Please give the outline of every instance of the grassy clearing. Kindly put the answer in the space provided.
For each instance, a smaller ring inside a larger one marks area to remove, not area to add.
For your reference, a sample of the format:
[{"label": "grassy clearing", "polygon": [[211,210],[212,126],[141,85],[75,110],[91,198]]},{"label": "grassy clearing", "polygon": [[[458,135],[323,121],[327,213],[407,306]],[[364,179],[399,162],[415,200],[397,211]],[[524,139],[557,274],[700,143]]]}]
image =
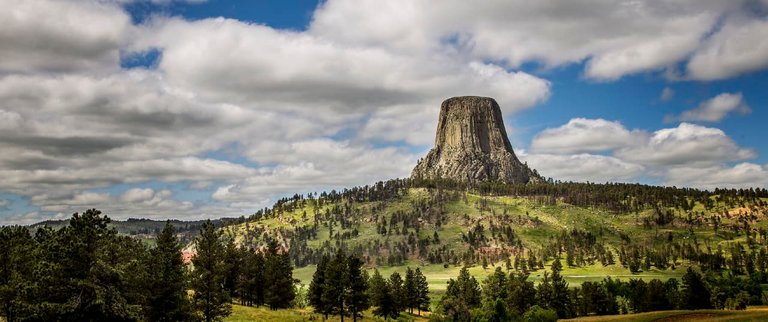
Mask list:
[{"label": "grassy clearing", "polygon": [[677,321],[712,321],[723,322],[727,321],[731,322],[744,321],[768,321],[768,307],[751,307],[744,311],[699,310],[693,311],[685,310],[649,312],[636,314],[593,317],[584,317],[562,321],[591,322],[620,321],[624,322]]}]

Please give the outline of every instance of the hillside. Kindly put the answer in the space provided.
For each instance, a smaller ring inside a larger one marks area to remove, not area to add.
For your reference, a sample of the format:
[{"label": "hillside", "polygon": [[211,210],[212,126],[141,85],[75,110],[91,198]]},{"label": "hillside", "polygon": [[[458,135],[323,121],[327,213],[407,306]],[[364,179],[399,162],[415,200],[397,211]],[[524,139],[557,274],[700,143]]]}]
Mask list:
[{"label": "hillside", "polygon": [[298,195],[278,201],[273,208],[261,210],[241,224],[227,226],[223,229],[239,245],[258,248],[270,239],[277,239],[290,253],[298,277],[307,285],[320,254],[342,248],[361,256],[369,267],[376,267],[385,272],[402,269],[406,266],[423,266],[433,291],[440,291],[447,279],[456,275],[460,266],[470,265],[474,275],[484,276],[494,264],[531,273],[533,280],[556,257],[561,257],[566,268],[564,274],[571,283],[579,284],[587,280],[600,280],[607,275],[622,278],[638,277],[664,279],[681,275],[679,267],[694,264],[715,268],[731,268],[737,270],[765,270],[768,265],[765,215],[768,195],[765,190],[728,190],[706,191],[628,184],[553,183],[520,185],[488,184],[469,186],[459,183],[410,180],[392,180],[374,185],[330,193]]}]

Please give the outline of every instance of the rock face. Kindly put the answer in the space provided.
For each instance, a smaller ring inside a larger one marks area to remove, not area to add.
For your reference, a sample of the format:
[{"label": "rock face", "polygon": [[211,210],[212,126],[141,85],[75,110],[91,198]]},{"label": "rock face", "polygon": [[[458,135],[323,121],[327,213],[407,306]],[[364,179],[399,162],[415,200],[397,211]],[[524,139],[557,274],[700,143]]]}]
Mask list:
[{"label": "rock face", "polygon": [[507,183],[526,183],[530,181],[538,182],[542,180],[539,175],[520,162],[514,153],[506,133],[499,105],[494,99],[486,97],[465,96],[449,98],[442,103],[435,142],[435,146],[417,165],[412,172],[411,178],[444,178],[467,182],[484,181],[499,181]]}]

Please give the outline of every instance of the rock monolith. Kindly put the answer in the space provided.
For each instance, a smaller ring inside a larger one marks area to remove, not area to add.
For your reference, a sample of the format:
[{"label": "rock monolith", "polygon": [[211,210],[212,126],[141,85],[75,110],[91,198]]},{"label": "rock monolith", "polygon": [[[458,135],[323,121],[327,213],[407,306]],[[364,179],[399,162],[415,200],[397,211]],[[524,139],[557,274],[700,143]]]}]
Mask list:
[{"label": "rock monolith", "polygon": [[434,148],[430,150],[426,157],[420,160],[412,172],[412,178],[423,178],[428,179],[443,178],[466,182],[489,181],[496,181],[508,183],[526,183],[530,181],[541,181],[542,179],[535,170],[531,170],[527,165],[520,162],[516,156],[508,139],[499,105],[492,97],[463,96],[450,98],[444,101],[441,106]]}]

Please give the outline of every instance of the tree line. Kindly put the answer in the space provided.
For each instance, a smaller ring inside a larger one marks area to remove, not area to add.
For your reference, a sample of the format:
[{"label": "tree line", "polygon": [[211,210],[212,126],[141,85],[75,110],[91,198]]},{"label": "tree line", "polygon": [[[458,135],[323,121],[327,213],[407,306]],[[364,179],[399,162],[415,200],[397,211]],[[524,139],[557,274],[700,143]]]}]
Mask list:
[{"label": "tree line", "polygon": [[457,278],[448,280],[447,289],[430,320],[436,321],[554,321],[560,318],[571,318],[581,316],[624,314],[677,309],[745,309],[747,305],[763,304],[763,292],[757,276],[737,276],[727,272],[722,273],[708,272],[703,274],[693,268],[688,268],[680,281],[673,278],[666,281],[634,279],[624,281],[607,277],[599,282],[586,281],[578,287],[570,287],[561,274],[562,264],[557,258],[551,265],[551,271],[545,272],[538,286],[528,279],[528,274],[513,271],[507,274],[499,267],[481,283],[470,275],[466,267],[462,268]]},{"label": "tree line", "polygon": [[7,226],[0,228],[0,316],[8,322],[25,321],[217,321],[231,312],[231,303],[234,296],[246,305],[266,305],[273,309],[292,307],[296,297],[292,268],[288,254],[272,240],[265,249],[257,250],[234,247],[210,221],[204,223],[195,242],[196,251],[189,266],[182,258],[182,246],[172,225],[168,223],[157,236],[155,245],[150,247],[138,239],[118,234],[116,230],[108,226],[110,219],[93,208],[81,214],[75,213],[67,225],[57,230],[44,226],[32,233],[26,226]]}]

